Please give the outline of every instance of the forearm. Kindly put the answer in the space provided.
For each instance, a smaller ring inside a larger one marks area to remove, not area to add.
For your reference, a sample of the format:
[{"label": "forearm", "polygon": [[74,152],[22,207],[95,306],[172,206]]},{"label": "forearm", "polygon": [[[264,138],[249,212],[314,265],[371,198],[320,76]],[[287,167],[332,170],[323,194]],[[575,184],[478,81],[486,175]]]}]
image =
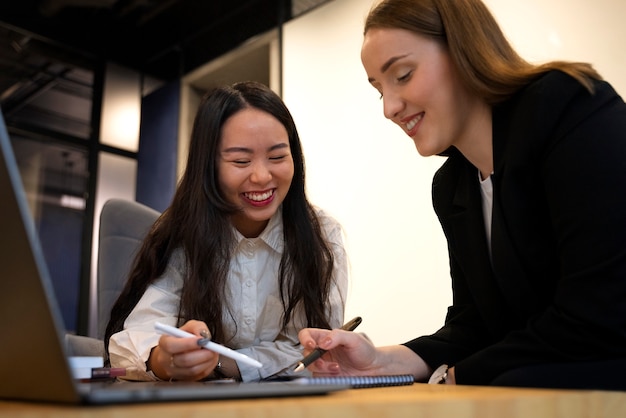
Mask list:
[{"label": "forearm", "polygon": [[416,381],[426,381],[432,372],[432,370],[421,357],[407,347],[402,345],[392,345],[378,348],[375,364],[373,366],[374,374],[381,375],[404,374],[412,374]]}]

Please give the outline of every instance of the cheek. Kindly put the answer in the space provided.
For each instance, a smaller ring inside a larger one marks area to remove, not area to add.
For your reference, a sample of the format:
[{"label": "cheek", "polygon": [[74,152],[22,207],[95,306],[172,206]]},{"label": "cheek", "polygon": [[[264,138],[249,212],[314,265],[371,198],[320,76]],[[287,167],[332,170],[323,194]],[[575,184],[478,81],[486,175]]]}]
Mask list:
[{"label": "cheek", "polygon": [[293,163],[291,164],[286,164],[279,166],[275,172],[275,175],[279,177],[282,181],[291,183],[292,180],[294,176],[295,171]]},{"label": "cheek", "polygon": [[431,83],[422,87],[422,92],[425,99],[425,108],[429,125],[433,124],[438,130],[447,131],[453,127],[457,122],[461,104],[460,99],[456,91],[446,84],[438,83]]},{"label": "cheek", "polygon": [[237,193],[238,182],[236,172],[232,170],[224,169],[220,169],[218,172],[218,184],[223,195],[229,195]]}]

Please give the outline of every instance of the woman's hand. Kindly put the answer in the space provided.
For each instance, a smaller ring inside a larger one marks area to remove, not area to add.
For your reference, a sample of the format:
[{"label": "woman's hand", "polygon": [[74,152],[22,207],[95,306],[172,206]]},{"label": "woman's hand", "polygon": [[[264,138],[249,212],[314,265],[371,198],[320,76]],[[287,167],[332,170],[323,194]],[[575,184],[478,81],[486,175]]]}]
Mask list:
[{"label": "woman's hand", "polygon": [[362,334],[339,329],[331,330],[312,328],[306,328],[299,331],[299,339],[304,348],[303,355],[307,355],[318,347],[328,351],[322,357],[307,367],[316,376],[349,375],[370,375],[377,374],[377,350],[367,337]]},{"label": "woman's hand", "polygon": [[164,335],[160,337],[158,345],[154,347],[147,362],[148,368],[159,378],[163,380],[183,380],[192,381],[201,380],[212,374],[219,360],[219,355],[209,350],[202,349],[197,343],[200,338],[211,337],[207,326],[202,321],[191,320],[182,325],[181,329],[198,336],[187,338],[181,338]]},{"label": "woman's hand", "polygon": [[315,376],[354,375],[412,374],[417,381],[426,381],[432,372],[422,358],[407,347],[402,345],[394,345],[382,347],[376,347],[364,334],[346,331],[340,329],[330,330],[311,328],[305,328],[299,332],[299,339],[304,348],[305,356],[318,347],[327,351],[323,356],[307,367]]}]

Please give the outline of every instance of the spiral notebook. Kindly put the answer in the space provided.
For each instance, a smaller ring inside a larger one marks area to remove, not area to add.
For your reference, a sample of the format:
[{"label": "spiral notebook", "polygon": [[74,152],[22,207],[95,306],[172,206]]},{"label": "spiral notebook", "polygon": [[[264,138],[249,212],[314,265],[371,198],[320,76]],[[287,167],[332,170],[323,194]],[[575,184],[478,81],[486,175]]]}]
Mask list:
[{"label": "spiral notebook", "polygon": [[298,382],[304,385],[331,385],[336,384],[348,386],[353,389],[392,386],[412,385],[414,381],[413,375],[407,374],[399,375],[360,376],[342,376],[310,377],[300,377],[294,376],[280,377],[270,380],[283,381],[293,381]]}]

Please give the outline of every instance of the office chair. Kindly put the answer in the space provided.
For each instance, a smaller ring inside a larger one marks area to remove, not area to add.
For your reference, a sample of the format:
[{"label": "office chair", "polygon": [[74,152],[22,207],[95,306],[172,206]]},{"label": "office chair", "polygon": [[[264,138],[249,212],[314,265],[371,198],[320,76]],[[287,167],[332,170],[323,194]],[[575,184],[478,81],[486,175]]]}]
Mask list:
[{"label": "office chair", "polygon": [[98,338],[103,338],[109,318],[111,308],[125,284],[131,265],[144,238],[160,214],[159,212],[133,200],[111,199],[104,204],[100,217],[100,227],[98,257],[98,334]]},{"label": "office chair", "polygon": [[86,337],[67,334],[66,339],[69,355],[78,356],[104,356],[104,350],[103,339],[112,306],[121,292],[127,278],[131,265],[143,239],[160,214],[159,212],[140,203],[133,201],[121,199],[110,199],[103,205],[100,217],[97,275],[98,304],[97,311],[97,338]]}]

